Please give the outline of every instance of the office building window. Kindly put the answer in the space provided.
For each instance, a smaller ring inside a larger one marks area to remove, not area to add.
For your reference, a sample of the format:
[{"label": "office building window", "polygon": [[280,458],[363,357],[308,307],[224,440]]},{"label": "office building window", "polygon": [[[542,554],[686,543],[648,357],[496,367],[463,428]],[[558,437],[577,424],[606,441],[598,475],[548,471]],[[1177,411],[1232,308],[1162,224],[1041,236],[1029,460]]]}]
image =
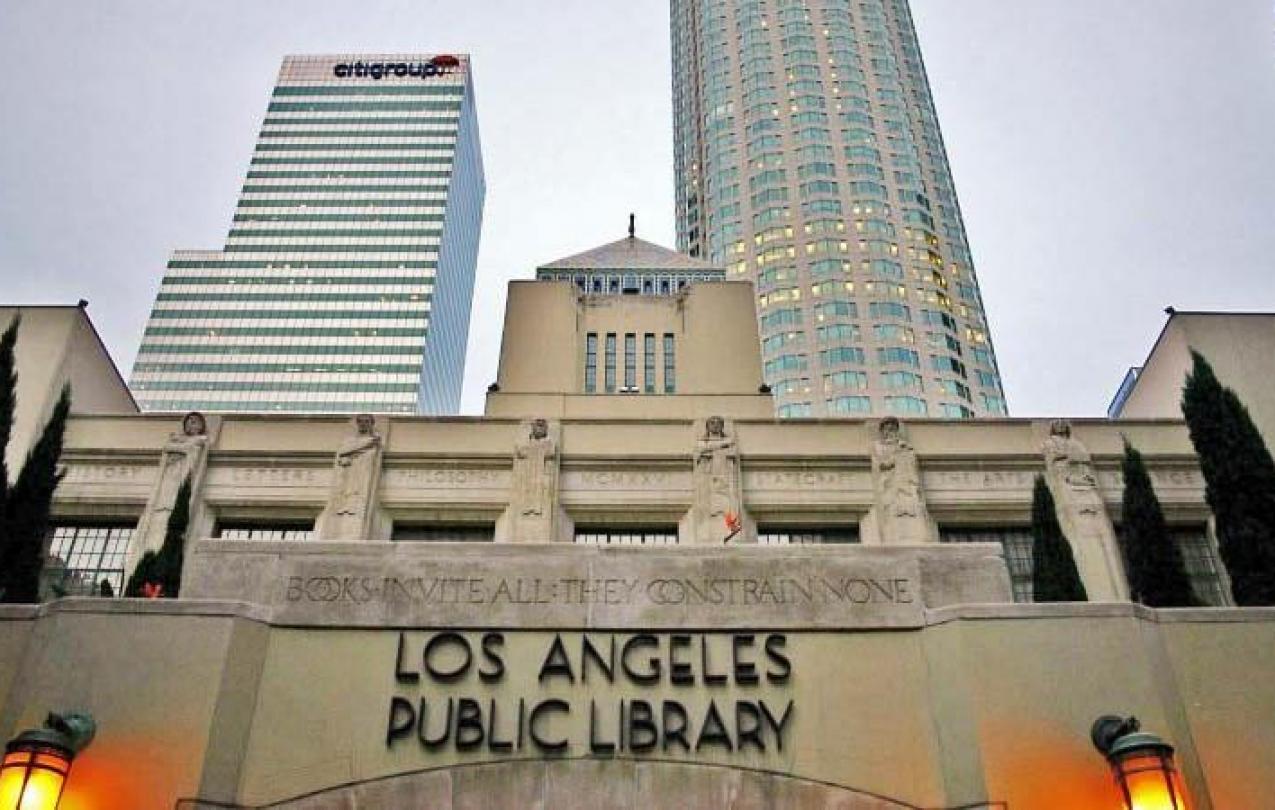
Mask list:
[{"label": "office building window", "polygon": [[656,389],[656,346],[655,335],[647,332],[644,336],[644,392],[648,394],[654,394]]},{"label": "office building window", "polygon": [[617,528],[577,526],[574,539],[576,544],[591,545],[676,545],[678,541],[677,526],[655,527],[621,527]]},{"label": "office building window", "polygon": [[962,543],[1000,543],[1004,550],[1004,554],[1010,575],[1014,601],[1021,603],[1033,602],[1033,578],[1034,568],[1032,552],[1033,537],[1029,527],[998,527],[993,528],[977,528],[941,529],[941,542]]},{"label": "office building window", "polygon": [[676,393],[675,350],[675,344],[674,335],[666,332],[663,337],[663,353],[664,393],[671,394]]},{"label": "office building window", "polygon": [[609,333],[606,335],[605,354],[605,389],[606,393],[614,393],[616,389],[616,333]]},{"label": "office building window", "polygon": [[636,338],[636,333],[625,333],[625,346],[624,391],[630,393],[637,393]]},{"label": "office building window", "polygon": [[51,595],[103,595],[102,582],[110,585],[109,593],[122,596],[125,583],[125,563],[134,531],[133,526],[81,525],[77,526],[55,526],[49,534],[48,556],[43,575],[43,579]]},{"label": "office building window", "polygon": [[257,521],[234,522],[218,523],[214,533],[215,538],[225,540],[279,542],[290,541],[309,541],[314,539],[313,523]]},{"label": "office building window", "polygon": [[808,527],[790,527],[761,525],[758,529],[758,544],[763,545],[835,544],[854,544],[860,542],[857,527],[844,526],[822,527],[818,526]]},{"label": "office building window", "polygon": [[597,351],[597,333],[588,333],[586,339],[585,376],[584,389],[586,393],[596,393]]}]

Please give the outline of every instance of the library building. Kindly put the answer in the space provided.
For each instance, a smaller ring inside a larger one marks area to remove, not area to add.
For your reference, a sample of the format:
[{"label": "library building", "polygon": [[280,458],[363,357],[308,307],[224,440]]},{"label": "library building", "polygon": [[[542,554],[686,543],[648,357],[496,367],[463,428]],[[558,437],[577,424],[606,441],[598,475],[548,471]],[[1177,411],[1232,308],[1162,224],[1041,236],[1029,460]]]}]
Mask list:
[{"label": "library building", "polygon": [[[0,733],[8,744],[0,776],[0,808],[71,810],[465,808],[836,808],[840,810],[1249,810],[1273,804],[1275,779],[1275,609],[1235,608],[1194,448],[1180,417],[1049,419],[778,418],[763,373],[753,288],[702,262],[632,237],[539,268],[536,279],[510,283],[499,367],[482,416],[140,413],[80,307],[23,308],[18,345],[18,407],[8,463],[15,470],[65,381],[73,394],[39,605],[0,605]],[[1120,548],[1124,440],[1141,450],[1200,607],[1156,610],[1132,602]],[[1037,604],[1033,592],[1032,493],[1038,475],[1045,479],[1089,601]],[[179,592],[124,599],[130,572],[166,542],[176,521],[187,522]]]}]

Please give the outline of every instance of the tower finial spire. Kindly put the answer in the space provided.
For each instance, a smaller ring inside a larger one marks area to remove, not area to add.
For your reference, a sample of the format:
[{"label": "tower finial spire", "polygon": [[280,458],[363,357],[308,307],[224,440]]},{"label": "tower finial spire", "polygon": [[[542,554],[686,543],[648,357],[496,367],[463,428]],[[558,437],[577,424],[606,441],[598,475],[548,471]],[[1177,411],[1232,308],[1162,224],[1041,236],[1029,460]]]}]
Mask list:
[{"label": "tower finial spire", "polygon": [[630,212],[629,219],[629,224],[628,233],[630,239],[635,238],[635,214]]}]

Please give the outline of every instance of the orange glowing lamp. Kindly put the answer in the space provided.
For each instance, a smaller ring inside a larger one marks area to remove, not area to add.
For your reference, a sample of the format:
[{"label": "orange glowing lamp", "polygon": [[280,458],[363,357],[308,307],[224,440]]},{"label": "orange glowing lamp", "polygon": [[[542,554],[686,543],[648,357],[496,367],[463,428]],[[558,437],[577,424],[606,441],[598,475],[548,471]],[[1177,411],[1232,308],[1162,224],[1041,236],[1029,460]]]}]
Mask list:
[{"label": "orange glowing lamp", "polygon": [[1123,810],[1190,810],[1182,778],[1174,760],[1174,748],[1159,737],[1140,731],[1140,725],[1136,717],[1103,716],[1095,722],[1091,734],[1094,745],[1107,759],[1123,801]]},{"label": "orange glowing lamp", "polygon": [[0,810],[56,810],[75,755],[92,739],[95,729],[92,718],[85,714],[49,715],[44,728],[24,731],[6,745],[3,759],[0,763]]}]

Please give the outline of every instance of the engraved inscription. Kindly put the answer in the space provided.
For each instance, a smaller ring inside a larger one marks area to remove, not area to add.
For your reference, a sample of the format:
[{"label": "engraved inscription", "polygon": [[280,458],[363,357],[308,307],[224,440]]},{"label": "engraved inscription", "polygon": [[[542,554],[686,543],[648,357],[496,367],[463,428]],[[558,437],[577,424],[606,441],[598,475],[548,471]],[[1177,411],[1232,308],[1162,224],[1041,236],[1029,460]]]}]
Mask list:
[{"label": "engraved inscription", "polygon": [[143,479],[143,472],[150,472],[152,468],[143,468],[119,465],[77,465],[68,466],[64,480],[69,483],[126,482],[135,482]]},{"label": "engraved inscription", "polygon": [[975,490],[988,489],[1030,489],[1033,479],[1033,474],[1026,471],[937,471],[926,474],[927,484],[936,489]]},{"label": "engraved inscription", "polygon": [[672,475],[666,472],[652,471],[581,471],[571,475],[575,489],[628,489],[651,488],[666,488],[672,485]]},{"label": "engraved inscription", "polygon": [[821,489],[841,489],[853,487],[857,483],[856,478],[864,478],[847,471],[825,470],[786,470],[782,471],[751,471],[746,474],[746,482],[751,489],[769,489],[792,490],[816,488]]},{"label": "engraved inscription", "polygon": [[438,468],[434,469],[403,469],[387,470],[384,475],[385,484],[395,486],[435,486],[458,487],[486,487],[499,486],[507,483],[508,473],[496,470],[449,468]]},{"label": "engraved inscription", "polygon": [[298,468],[231,468],[231,478],[233,482],[247,484],[284,485],[311,484],[319,482],[317,471],[312,469]]},{"label": "engraved inscription", "polygon": [[284,600],[290,602],[367,604],[372,602],[409,603],[416,605],[589,605],[682,606],[889,605],[911,605],[915,600],[915,586],[909,577],[857,577],[853,576],[607,578],[326,576],[286,577]]}]

